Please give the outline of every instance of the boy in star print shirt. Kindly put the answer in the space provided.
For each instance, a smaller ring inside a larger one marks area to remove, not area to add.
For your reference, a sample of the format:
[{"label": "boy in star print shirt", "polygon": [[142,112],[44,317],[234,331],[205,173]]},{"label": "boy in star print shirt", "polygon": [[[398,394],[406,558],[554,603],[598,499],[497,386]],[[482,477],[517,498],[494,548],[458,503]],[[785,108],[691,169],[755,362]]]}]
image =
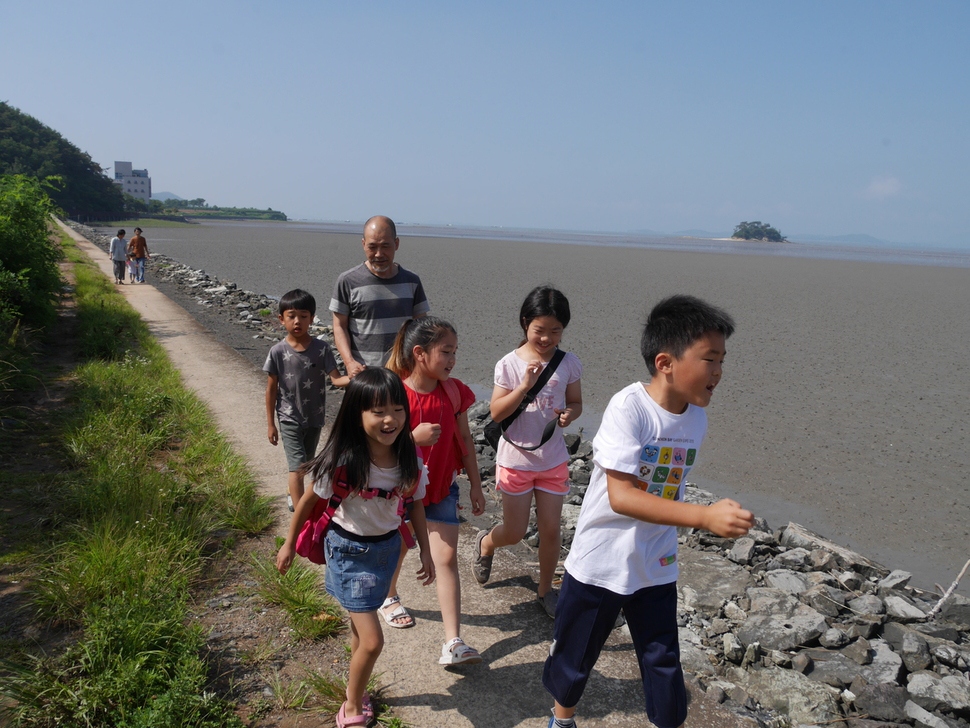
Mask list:
[{"label": "boy in star print shirt", "polygon": [[310,336],[309,330],[314,318],[316,307],[315,298],[306,291],[295,289],[287,293],[280,299],[278,317],[288,335],[270,349],[263,369],[268,375],[265,399],[269,442],[275,447],[282,438],[289,471],[288,484],[288,504],[291,512],[304,493],[303,464],[314,458],[325,419],[325,396],[327,375],[335,386],[345,387],[349,381],[348,377],[340,375],[330,344]]}]

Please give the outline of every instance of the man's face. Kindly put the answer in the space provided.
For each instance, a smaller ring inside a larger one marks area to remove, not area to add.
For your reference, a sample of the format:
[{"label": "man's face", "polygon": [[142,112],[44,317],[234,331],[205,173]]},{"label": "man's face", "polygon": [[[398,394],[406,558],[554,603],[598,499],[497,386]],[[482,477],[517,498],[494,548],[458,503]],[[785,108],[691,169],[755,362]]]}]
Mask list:
[{"label": "man's face", "polygon": [[369,226],[365,231],[363,239],[363,246],[367,268],[378,277],[386,278],[393,275],[393,265],[394,257],[399,245],[399,240],[391,235],[390,231],[385,226]]}]

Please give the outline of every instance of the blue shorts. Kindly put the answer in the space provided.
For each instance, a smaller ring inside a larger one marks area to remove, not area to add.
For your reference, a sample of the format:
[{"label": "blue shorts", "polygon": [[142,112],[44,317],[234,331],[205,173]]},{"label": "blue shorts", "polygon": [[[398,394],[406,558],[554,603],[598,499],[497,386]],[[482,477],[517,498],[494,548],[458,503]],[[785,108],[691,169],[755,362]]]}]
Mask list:
[{"label": "blue shorts", "polygon": [[425,505],[425,517],[427,521],[432,521],[452,525],[459,525],[458,509],[459,493],[459,489],[457,483],[453,482],[446,497],[440,502],[429,505]]},{"label": "blue shorts", "polygon": [[621,595],[600,587],[588,585],[573,578],[567,573],[563,579],[556,613],[553,640],[543,671],[543,684],[561,706],[571,708],[579,703],[592,670],[621,610],[629,626],[642,678],[648,719],[659,728],[675,728],[686,721],[687,711],[686,693],[680,659],[676,618],[677,598],[676,583],[644,588],[630,595]]},{"label": "blue shorts", "polygon": [[349,533],[335,524],[331,524],[325,535],[325,551],[327,562],[325,572],[325,589],[347,612],[368,612],[377,610],[387,597],[392,577],[396,568],[400,551],[401,536],[397,530],[380,537],[361,537]]},{"label": "blue shorts", "polygon": [[304,427],[290,422],[280,421],[278,429],[287,461],[289,472],[297,472],[307,462],[315,456],[322,429],[318,427]]}]

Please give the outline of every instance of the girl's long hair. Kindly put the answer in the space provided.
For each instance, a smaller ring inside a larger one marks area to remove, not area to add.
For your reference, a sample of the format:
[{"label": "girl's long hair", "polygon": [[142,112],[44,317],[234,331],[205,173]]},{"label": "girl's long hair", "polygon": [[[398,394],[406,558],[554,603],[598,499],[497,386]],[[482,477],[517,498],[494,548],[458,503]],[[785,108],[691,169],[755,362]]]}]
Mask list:
[{"label": "girl's long hair", "polygon": [[429,351],[449,333],[457,334],[455,328],[446,320],[432,316],[426,316],[420,318],[407,320],[401,327],[393,345],[386,367],[399,375],[402,379],[406,378],[414,371],[415,363],[413,351],[416,345],[425,351]]},{"label": "girl's long hair", "polygon": [[367,486],[371,463],[367,436],[363,427],[362,412],[375,407],[403,406],[405,411],[404,425],[392,446],[398,462],[402,490],[409,495],[416,486],[419,474],[416,450],[411,436],[410,413],[407,395],[402,380],[394,373],[381,367],[362,369],[348,384],[339,410],[323,449],[316,457],[304,465],[303,470],[314,481],[324,477],[332,482],[338,467],[344,466],[346,474],[346,482],[352,492],[358,492]]}]

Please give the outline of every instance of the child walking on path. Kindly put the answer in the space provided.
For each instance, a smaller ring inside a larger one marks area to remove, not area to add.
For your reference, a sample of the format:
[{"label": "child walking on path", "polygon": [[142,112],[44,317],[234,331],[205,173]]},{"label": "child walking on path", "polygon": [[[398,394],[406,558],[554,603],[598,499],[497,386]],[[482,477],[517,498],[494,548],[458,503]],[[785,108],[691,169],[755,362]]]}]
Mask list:
[{"label": "child walking on path", "polygon": [[[437,578],[437,592],[445,635],[439,665],[478,664],[482,659],[477,650],[464,643],[460,634],[461,600],[457,553],[459,529],[457,473],[464,468],[471,484],[470,498],[474,515],[484,513],[485,504],[475,452],[467,417],[467,409],[476,399],[467,385],[449,377],[456,361],[457,335],[453,326],[444,320],[430,316],[408,321],[402,327],[395,341],[387,366],[403,378],[411,409],[412,435],[429,469],[429,484],[424,502],[430,542]],[[393,619],[411,616],[404,610],[397,592],[396,573],[383,610],[385,621],[397,627],[413,624],[396,624]]]},{"label": "child walking on path", "polygon": [[109,256],[113,263],[113,271],[116,284],[124,284],[127,253],[127,244],[125,240],[126,231],[123,229],[119,229],[116,236],[110,241],[109,252]]},{"label": "child walking on path", "polygon": [[304,493],[303,465],[314,457],[325,420],[326,379],[328,375],[335,386],[344,387],[350,380],[340,375],[332,350],[327,343],[311,336],[308,331],[315,314],[315,298],[299,288],[288,292],[280,299],[278,316],[287,333],[286,337],[271,348],[263,367],[268,376],[265,398],[269,442],[275,447],[282,438],[289,471],[288,482],[288,505],[291,512]]},{"label": "child walking on path", "polygon": [[614,395],[606,409],[594,441],[594,468],[569,554],[555,621],[553,640],[543,673],[543,683],[556,701],[549,728],[573,728],[574,714],[592,669],[621,609],[628,623],[642,676],[648,719],[659,728],[682,726],[687,714],[686,694],[680,660],[676,616],[677,526],[707,529],[722,537],[739,538],[753,526],[753,515],[729,498],[707,506],[683,502],[683,487],[708,428],[705,408],[721,378],[726,339],[734,332],[733,320],[725,312],[691,296],[675,296],[661,301],[651,312],[641,338],[641,352],[652,379],[647,385],[635,382]]},{"label": "child walking on path", "polygon": [[435,579],[422,500],[427,486],[427,472],[417,455],[410,435],[408,397],[398,376],[384,368],[363,369],[350,383],[323,451],[306,466],[314,486],[298,501],[285,541],[277,556],[277,569],[284,574],[293,561],[298,533],[320,499],[328,499],[334,494],[333,482],[342,482],[352,494],[339,502],[326,533],[324,546],[326,558],[325,589],[349,612],[351,625],[351,657],[346,697],[336,717],[337,727],[369,725],[374,719],[374,707],[365,690],[383,646],[383,634],[377,610],[386,596],[398,560],[403,498],[414,498],[408,509],[420,551],[421,566],[416,576],[425,586]]},{"label": "child walking on path", "polygon": [[[478,535],[473,556],[473,572],[478,582],[484,584],[489,580],[494,549],[519,542],[526,534],[534,495],[539,536],[540,577],[537,592],[539,602],[549,616],[554,617],[558,594],[552,585],[561,547],[560,525],[563,500],[568,491],[568,454],[561,430],[582,414],[581,363],[573,353],[565,353],[557,367],[534,399],[520,412],[499,441],[496,458],[496,487],[502,494],[503,522]],[[490,414],[495,422],[501,422],[521,408],[530,390],[556,353],[564,330],[570,320],[569,302],[561,292],[551,287],[539,286],[529,293],[520,309],[519,320],[526,339],[496,364]],[[557,426],[546,440],[543,433],[550,422]]]}]

